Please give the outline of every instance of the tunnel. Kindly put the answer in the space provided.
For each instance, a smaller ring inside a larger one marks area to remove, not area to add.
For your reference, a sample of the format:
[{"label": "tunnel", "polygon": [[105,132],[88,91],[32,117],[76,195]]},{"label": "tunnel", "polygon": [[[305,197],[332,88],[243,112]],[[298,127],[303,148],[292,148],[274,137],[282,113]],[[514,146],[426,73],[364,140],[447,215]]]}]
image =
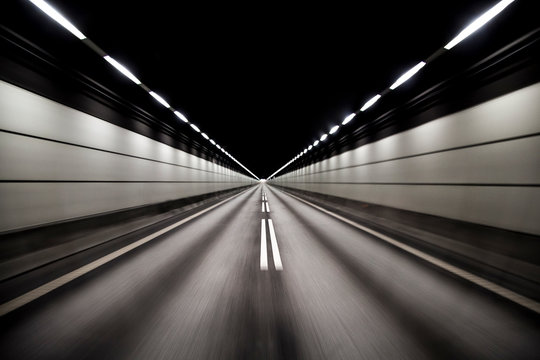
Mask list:
[{"label": "tunnel", "polygon": [[24,0],[0,3],[0,355],[2,359],[539,359],[540,351],[540,26],[532,1],[387,2],[351,7],[287,4],[147,4],[113,5],[94,1]]}]

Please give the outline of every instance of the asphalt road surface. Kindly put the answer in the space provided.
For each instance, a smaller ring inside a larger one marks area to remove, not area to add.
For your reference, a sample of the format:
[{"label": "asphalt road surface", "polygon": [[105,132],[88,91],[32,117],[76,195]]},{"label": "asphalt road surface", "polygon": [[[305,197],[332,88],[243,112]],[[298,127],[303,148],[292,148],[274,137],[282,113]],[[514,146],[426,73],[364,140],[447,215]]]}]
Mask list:
[{"label": "asphalt road surface", "polygon": [[270,186],[260,185],[245,191],[216,207],[79,276],[23,306],[1,317],[0,359],[8,359],[527,359],[540,358],[540,323],[537,315],[330,216]]}]

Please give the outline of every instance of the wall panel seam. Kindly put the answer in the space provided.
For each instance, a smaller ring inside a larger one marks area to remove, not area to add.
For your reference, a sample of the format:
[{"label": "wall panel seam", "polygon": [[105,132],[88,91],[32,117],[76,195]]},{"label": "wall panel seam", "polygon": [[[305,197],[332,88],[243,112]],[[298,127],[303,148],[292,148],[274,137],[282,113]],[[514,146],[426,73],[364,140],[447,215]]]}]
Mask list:
[{"label": "wall panel seam", "polygon": [[431,183],[419,182],[308,182],[304,181],[298,182],[289,181],[288,184],[309,184],[332,185],[390,185],[425,186],[453,186],[490,187],[540,187],[540,183],[439,183],[435,182]]},{"label": "wall panel seam", "polygon": [[0,180],[0,183],[217,183],[228,183],[241,182],[239,181],[193,181],[157,180],[142,181],[118,180]]},{"label": "wall panel seam", "polygon": [[[536,132],[531,134],[523,135],[502,139],[461,146],[438,150],[393,158],[389,159],[373,161],[360,164],[353,165],[335,168],[314,172],[308,172],[308,174],[300,175],[296,175],[299,176],[313,175],[348,169],[388,162],[401,160],[431,155],[441,153],[454,151],[463,149],[470,148],[485,146],[500,143],[508,142],[528,138],[540,136],[540,132]],[[283,177],[287,177],[287,174],[294,172],[292,171],[288,173],[283,175]],[[301,168],[293,171],[298,171],[304,168]],[[314,166],[319,163],[310,165],[310,166]],[[322,160],[325,161],[329,161],[330,159]]]},{"label": "wall panel seam", "polygon": [[[184,165],[177,164],[164,161],[147,158],[135,155],[128,154],[114,151],[110,150],[102,149],[90,146],[72,143],[60,140],[52,139],[38,136],[34,135],[26,134],[4,129],[0,129],[0,132],[37,139],[61,144],[66,145],[78,147],[91,150],[122,156],[159,163],[187,169],[195,170],[207,173],[214,174],[223,175],[223,173],[221,172],[210,171]],[[212,164],[214,164],[207,160],[200,158],[202,160],[207,161]],[[180,151],[182,150],[173,149],[176,151]]]}]

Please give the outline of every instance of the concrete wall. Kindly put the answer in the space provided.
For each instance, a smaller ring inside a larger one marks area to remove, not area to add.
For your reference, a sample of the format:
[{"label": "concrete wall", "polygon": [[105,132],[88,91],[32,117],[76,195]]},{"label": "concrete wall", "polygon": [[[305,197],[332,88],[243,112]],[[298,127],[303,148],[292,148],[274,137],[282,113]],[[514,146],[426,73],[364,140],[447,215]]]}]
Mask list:
[{"label": "concrete wall", "polygon": [[0,232],[101,213],[224,190],[251,184],[254,180],[244,175],[153,140],[52,101],[7,83],[0,81]]},{"label": "concrete wall", "polygon": [[360,147],[276,178],[273,183],[289,187],[429,214],[533,234],[540,235],[540,82],[457,113],[440,118],[415,128]]}]

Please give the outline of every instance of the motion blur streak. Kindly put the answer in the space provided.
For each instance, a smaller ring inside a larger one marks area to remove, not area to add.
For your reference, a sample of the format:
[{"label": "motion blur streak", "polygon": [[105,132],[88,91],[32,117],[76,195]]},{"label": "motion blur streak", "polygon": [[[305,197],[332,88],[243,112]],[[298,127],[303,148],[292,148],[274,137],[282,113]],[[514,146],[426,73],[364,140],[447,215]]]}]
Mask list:
[{"label": "motion blur streak", "polygon": [[[171,358],[194,359],[249,359],[408,358],[412,359],[505,358],[533,358],[540,331],[535,320],[472,286],[435,269],[271,187],[259,185],[198,218],[127,254],[114,263],[36,301],[23,312],[15,312],[3,317],[0,344],[3,359],[63,358],[105,358],[126,359]],[[260,214],[257,210],[260,202],[260,187],[264,187],[273,205],[273,221],[283,260],[288,266],[282,271],[260,271]]]},{"label": "motion blur streak", "polygon": [[[71,30],[71,34],[27,1],[0,1],[0,359],[415,359],[539,359],[540,350],[540,74],[540,30],[532,2],[505,0],[430,2],[364,2],[361,15],[351,6],[310,7],[308,17],[304,6],[249,6],[254,17],[231,5],[171,10],[131,1],[128,11],[90,1],[48,0],[59,12],[47,12]],[[488,25],[449,51],[442,47],[454,34],[459,41],[483,23]],[[506,6],[495,21],[469,22],[482,13],[492,14]],[[60,13],[73,20],[89,38],[58,17]],[[342,56],[351,44],[357,44],[355,53]],[[212,37],[192,37],[203,28]]]}]

